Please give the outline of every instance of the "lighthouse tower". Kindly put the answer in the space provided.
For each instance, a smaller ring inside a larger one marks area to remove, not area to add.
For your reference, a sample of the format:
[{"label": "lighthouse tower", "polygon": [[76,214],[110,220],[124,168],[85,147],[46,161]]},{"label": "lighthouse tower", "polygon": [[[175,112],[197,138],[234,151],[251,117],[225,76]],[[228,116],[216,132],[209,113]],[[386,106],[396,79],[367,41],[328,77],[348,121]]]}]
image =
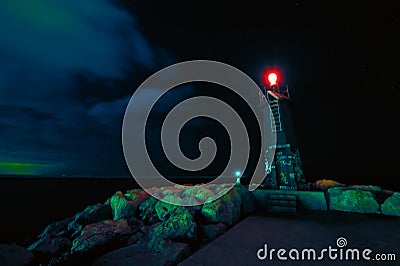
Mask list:
[{"label": "lighthouse tower", "polygon": [[307,185],[302,168],[300,155],[297,144],[292,119],[291,110],[292,102],[289,95],[289,91],[286,85],[283,89],[278,83],[279,77],[277,72],[271,72],[266,74],[266,80],[268,85],[264,87],[264,93],[260,93],[261,104],[268,102],[271,111],[265,112],[265,115],[270,117],[264,117],[264,130],[272,130],[276,135],[276,145],[269,145],[268,141],[264,141],[264,149],[265,155],[271,152],[275,154],[273,161],[269,162],[266,155],[265,164],[267,174],[263,186],[264,188],[286,190],[302,190],[307,189]]}]

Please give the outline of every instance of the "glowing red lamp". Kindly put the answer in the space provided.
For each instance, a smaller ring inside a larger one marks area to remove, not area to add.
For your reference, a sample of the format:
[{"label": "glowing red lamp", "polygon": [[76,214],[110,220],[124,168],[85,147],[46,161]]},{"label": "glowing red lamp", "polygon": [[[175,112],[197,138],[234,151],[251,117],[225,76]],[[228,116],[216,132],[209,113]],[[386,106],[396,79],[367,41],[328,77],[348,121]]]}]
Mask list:
[{"label": "glowing red lamp", "polygon": [[277,81],[278,77],[276,73],[273,72],[268,75],[268,80],[270,84],[270,86],[276,85],[277,83]]},{"label": "glowing red lamp", "polygon": [[271,70],[267,72],[264,75],[265,82],[271,86],[277,85],[280,78],[278,72],[275,70]]}]

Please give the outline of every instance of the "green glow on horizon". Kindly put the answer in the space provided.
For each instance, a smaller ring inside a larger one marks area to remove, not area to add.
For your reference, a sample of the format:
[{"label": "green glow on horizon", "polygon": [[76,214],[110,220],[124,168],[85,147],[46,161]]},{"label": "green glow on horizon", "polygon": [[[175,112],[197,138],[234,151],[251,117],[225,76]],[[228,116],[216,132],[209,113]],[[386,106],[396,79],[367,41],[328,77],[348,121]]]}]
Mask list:
[{"label": "green glow on horizon", "polygon": [[0,162],[0,174],[31,175],[36,175],[46,173],[52,165],[49,164],[33,163],[9,162]]},{"label": "green glow on horizon", "polygon": [[71,30],[75,27],[77,27],[76,21],[77,17],[74,16],[73,13],[63,10],[63,4],[57,2],[45,1],[37,1],[22,0],[18,1],[11,1],[4,3],[2,8],[17,22],[23,25],[30,25],[34,27],[43,30],[58,30],[62,29],[67,30]]}]

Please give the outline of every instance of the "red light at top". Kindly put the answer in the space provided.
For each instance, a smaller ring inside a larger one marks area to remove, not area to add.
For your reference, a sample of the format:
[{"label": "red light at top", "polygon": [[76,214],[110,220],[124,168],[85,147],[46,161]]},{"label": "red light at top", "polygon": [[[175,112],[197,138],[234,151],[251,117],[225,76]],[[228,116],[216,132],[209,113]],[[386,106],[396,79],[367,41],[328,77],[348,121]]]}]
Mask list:
[{"label": "red light at top", "polygon": [[280,77],[277,71],[275,70],[271,70],[273,71],[269,71],[264,74],[265,83],[270,85],[271,86],[277,85],[280,79]]},{"label": "red light at top", "polygon": [[277,80],[278,78],[276,73],[270,73],[268,76],[268,80],[270,84],[270,86],[276,85],[277,84]]}]

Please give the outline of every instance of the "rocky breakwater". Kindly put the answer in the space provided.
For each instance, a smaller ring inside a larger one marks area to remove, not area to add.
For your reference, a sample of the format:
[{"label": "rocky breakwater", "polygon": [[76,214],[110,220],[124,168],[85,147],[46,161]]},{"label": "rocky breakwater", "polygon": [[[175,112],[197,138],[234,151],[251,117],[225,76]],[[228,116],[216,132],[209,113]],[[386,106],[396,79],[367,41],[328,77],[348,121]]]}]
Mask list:
[{"label": "rocky breakwater", "polygon": [[[224,195],[216,200],[201,205],[189,207],[170,204],[150,196],[144,191],[139,189],[129,190],[124,193],[119,190],[104,203],[100,203],[89,206],[74,216],[50,224],[39,234],[34,242],[26,249],[13,245],[0,245],[0,265],[13,265],[16,260],[21,265],[145,265],[175,265],[187,257],[201,246],[219,236],[245,216],[258,208],[254,197],[245,186],[237,185]],[[211,185],[208,190],[187,189],[183,191],[183,195],[176,195],[176,187],[154,188],[153,192],[178,204],[182,197],[190,198],[193,202],[201,202],[204,198],[218,193],[222,186]]]},{"label": "rocky breakwater", "polygon": [[312,186],[312,188],[324,191],[326,196],[328,205],[330,210],[361,213],[380,214],[395,216],[400,216],[400,193],[387,190],[377,186],[369,185],[347,185],[331,180],[324,180],[326,179],[317,181]]}]

